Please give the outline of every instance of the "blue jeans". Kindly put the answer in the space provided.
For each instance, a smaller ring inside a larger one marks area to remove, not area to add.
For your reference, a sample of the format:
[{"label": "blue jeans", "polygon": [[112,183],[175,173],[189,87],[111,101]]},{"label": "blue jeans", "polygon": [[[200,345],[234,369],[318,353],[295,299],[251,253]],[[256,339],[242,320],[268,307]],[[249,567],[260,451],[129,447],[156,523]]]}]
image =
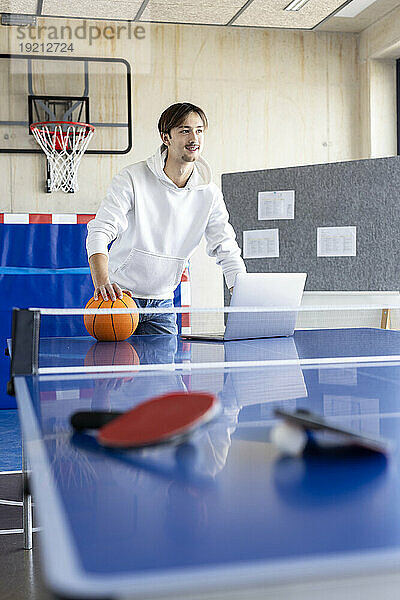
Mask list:
[{"label": "blue jeans", "polygon": [[[138,326],[133,335],[164,334],[172,334],[177,335],[178,331],[176,321],[176,313],[157,313],[153,314],[140,314]],[[132,298],[139,307],[146,308],[161,308],[173,307],[173,299],[164,299],[160,300],[154,299]]]}]

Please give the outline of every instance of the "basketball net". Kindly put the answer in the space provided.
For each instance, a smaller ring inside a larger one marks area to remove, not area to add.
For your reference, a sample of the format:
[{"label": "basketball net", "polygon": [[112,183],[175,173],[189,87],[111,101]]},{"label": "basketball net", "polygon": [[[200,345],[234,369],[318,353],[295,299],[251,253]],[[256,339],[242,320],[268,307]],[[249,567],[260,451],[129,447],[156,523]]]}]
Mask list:
[{"label": "basketball net", "polygon": [[49,171],[48,192],[61,191],[68,193],[74,192],[79,190],[77,175],[78,170],[81,159],[87,148],[94,133],[95,128],[91,125],[82,123],[57,121],[50,121],[46,122],[34,123],[29,127],[36,140],[46,155],[48,163]]}]

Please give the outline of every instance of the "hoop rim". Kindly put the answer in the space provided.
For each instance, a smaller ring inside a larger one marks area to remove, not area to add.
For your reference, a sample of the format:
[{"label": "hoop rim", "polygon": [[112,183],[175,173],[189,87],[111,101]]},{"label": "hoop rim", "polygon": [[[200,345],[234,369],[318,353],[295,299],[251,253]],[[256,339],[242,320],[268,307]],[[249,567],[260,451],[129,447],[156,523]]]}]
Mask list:
[{"label": "hoop rim", "polygon": [[81,122],[65,121],[59,121],[55,120],[57,121],[53,121],[35,122],[31,124],[30,125],[30,130],[33,132],[34,129],[38,129],[40,127],[38,126],[53,125],[60,125],[64,124],[69,125],[80,126],[85,127],[94,132],[95,128],[93,125],[86,123]]}]

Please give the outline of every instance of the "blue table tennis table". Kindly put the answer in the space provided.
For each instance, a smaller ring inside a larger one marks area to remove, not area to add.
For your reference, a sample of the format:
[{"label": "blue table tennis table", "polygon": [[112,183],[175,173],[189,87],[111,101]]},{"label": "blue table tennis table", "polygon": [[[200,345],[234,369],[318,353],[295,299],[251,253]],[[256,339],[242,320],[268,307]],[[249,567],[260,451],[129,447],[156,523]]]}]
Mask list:
[{"label": "blue table tennis table", "polygon": [[[376,329],[296,330],[294,337],[220,343],[189,341],[173,336],[132,336],[127,342],[95,344],[91,338],[44,338],[40,340],[39,374],[15,377],[15,390],[38,519],[45,579],[51,591],[63,597],[96,598],[344,598],[370,598],[369,591],[385,589],[385,598],[400,596],[400,332]],[[125,410],[160,393],[184,389],[214,392],[221,401],[222,411],[216,419],[193,434],[185,443],[125,452],[102,449],[91,435],[73,434],[68,420],[75,410],[102,409]],[[330,455],[282,456],[269,441],[270,429],[276,424],[275,407],[293,410],[303,407],[355,431],[380,436],[394,443],[389,456]],[[71,372],[56,373],[62,367],[70,368]],[[95,373],[94,368],[104,366],[104,371]],[[125,365],[125,371],[118,372],[118,365]]]}]

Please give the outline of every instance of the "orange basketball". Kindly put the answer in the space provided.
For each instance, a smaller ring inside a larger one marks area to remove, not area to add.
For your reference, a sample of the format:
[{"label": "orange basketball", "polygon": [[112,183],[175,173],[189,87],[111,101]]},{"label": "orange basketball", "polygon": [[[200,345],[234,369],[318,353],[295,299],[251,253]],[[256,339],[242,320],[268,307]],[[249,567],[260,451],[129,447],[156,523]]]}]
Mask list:
[{"label": "orange basketball", "polygon": [[[99,341],[120,341],[125,340],[134,333],[139,321],[139,316],[137,313],[125,314],[111,314],[101,315],[100,310],[98,314],[91,315],[84,315],[84,324],[89,334],[94,337]],[[133,299],[127,294],[123,293],[122,299],[104,301],[101,296],[96,300],[92,297],[88,302],[85,308],[136,308],[137,306]]]}]

